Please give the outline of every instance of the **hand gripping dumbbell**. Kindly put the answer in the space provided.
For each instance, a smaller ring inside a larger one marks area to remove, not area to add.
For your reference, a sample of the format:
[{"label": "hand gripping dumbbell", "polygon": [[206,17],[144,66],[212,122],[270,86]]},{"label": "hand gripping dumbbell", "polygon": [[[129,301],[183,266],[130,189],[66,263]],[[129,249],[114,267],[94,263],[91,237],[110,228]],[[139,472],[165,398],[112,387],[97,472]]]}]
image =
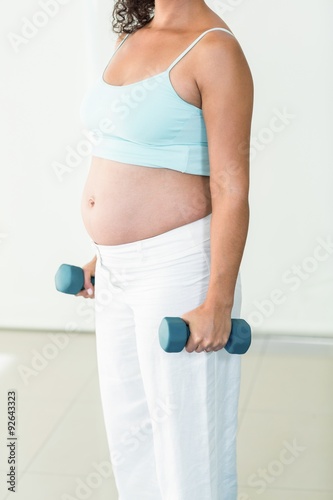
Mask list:
[{"label": "hand gripping dumbbell", "polygon": [[[84,272],[82,268],[72,265],[66,264],[62,264],[59,268],[55,276],[55,285],[57,290],[61,292],[74,295],[78,293],[84,289]],[[93,276],[92,275],[91,280],[92,285],[96,284]]]},{"label": "hand gripping dumbbell", "polygon": [[[190,332],[188,325],[179,317],[166,317],[163,318],[159,328],[159,338],[161,347],[167,352],[178,352],[182,351],[189,338]],[[243,319],[231,319],[232,326],[230,336],[227,343],[224,348],[231,354],[244,354],[249,349],[251,342],[251,329],[249,324]]]}]

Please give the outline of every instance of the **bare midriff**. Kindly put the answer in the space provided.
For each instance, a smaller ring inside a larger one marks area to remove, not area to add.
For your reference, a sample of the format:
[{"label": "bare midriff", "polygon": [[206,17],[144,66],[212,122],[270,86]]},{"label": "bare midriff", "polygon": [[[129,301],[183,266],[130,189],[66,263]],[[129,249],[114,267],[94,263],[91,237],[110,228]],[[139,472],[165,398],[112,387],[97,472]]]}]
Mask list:
[{"label": "bare midriff", "polygon": [[172,169],[146,167],[118,162],[93,156],[89,173],[83,192],[81,210],[83,221],[90,238],[96,243],[102,245],[115,245],[128,243],[152,237],[202,218],[211,213],[211,201],[209,181],[209,177],[200,175],[188,174]]},{"label": "bare midriff", "polygon": [[[81,210],[84,224],[89,235],[94,242],[101,245],[118,245],[150,238],[205,217],[212,212],[210,184],[210,177],[180,172],[181,165],[170,165],[170,168],[155,168],[124,163],[93,156],[90,169],[83,193]],[[160,30],[154,28],[153,22],[135,32],[135,40],[129,38],[115,55],[103,74],[104,83],[120,86],[134,83],[152,75],[145,72],[146,60],[150,61],[150,67],[154,69],[154,75],[164,71],[177,56],[198,36],[206,29],[216,26],[230,28],[221,24],[221,18],[207,11],[206,23],[195,26],[180,37],[178,32],[164,30],[162,44]],[[169,76],[172,86],[181,99],[202,110],[202,100],[193,71],[195,65],[195,51],[190,51],[172,70]]]}]

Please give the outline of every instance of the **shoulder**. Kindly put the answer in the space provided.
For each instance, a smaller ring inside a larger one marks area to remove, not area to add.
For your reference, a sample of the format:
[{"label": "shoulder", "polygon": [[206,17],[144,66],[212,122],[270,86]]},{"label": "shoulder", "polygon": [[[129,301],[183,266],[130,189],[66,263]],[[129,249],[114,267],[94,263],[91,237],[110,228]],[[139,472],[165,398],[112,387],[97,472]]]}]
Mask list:
[{"label": "shoulder", "polygon": [[236,37],[222,30],[209,31],[202,39],[198,53],[198,67],[202,68],[201,72],[202,76],[209,70],[217,77],[225,75],[225,71],[235,71],[236,69],[249,77],[251,76],[251,71],[241,46]]},{"label": "shoulder", "polygon": [[207,99],[220,101],[225,99],[232,98],[236,99],[236,94],[242,94],[242,100],[253,100],[254,87],[253,80],[250,68],[241,46],[235,36],[220,30],[207,32],[199,44],[195,65],[194,76],[203,100]]},{"label": "shoulder", "polygon": [[222,82],[225,84],[235,82],[241,83],[248,86],[250,90],[253,86],[253,80],[250,68],[241,46],[236,37],[222,30],[216,30],[208,32],[202,39],[197,51],[196,78],[198,87],[202,88],[208,85],[213,86],[214,80],[219,87]]}]

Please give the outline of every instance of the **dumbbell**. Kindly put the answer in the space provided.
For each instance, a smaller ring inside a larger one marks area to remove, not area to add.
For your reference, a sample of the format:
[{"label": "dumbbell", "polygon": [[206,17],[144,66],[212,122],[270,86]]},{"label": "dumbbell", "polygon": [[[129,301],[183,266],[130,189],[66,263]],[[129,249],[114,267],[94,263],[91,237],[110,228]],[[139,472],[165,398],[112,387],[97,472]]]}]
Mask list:
[{"label": "dumbbell", "polygon": [[[182,351],[189,338],[190,332],[188,325],[179,317],[166,317],[162,319],[159,329],[159,339],[161,347],[168,353]],[[249,349],[251,342],[251,329],[249,324],[243,319],[231,319],[232,326],[230,336],[227,343],[224,348],[231,354],[244,354]]]},{"label": "dumbbell", "polygon": [[[61,292],[74,295],[78,293],[84,289],[84,273],[83,269],[77,266],[66,264],[62,264],[59,268],[55,276],[55,285],[57,290]],[[95,280],[92,275],[91,280],[92,285],[95,285]]]}]

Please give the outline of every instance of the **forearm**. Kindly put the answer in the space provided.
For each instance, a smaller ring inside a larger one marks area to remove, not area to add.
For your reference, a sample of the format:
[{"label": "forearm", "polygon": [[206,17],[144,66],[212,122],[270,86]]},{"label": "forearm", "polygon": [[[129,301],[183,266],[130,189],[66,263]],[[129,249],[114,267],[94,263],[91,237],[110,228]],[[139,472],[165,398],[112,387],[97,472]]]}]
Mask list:
[{"label": "forearm", "polygon": [[231,311],[233,305],[235,288],[238,274],[246,241],[249,223],[249,206],[247,196],[224,193],[223,195],[214,200],[211,219],[210,240],[211,249],[210,268],[210,279],[205,304],[211,307],[216,307],[223,308]]}]

